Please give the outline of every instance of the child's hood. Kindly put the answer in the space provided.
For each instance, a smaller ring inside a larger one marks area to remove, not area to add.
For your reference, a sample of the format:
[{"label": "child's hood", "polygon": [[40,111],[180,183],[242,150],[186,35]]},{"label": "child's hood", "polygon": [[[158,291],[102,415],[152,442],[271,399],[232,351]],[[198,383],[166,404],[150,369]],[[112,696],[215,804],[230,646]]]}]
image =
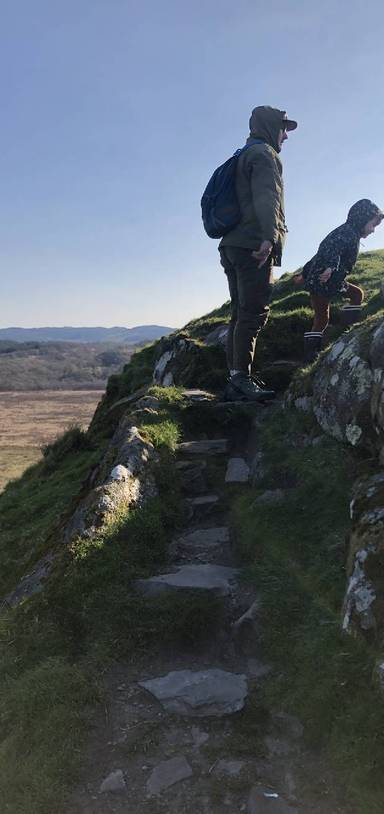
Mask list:
[{"label": "child's hood", "polygon": [[383,219],[384,215],[378,206],[368,199],[361,199],[354,204],[350,209],[348,213],[347,221],[360,236],[363,231],[365,226],[371,219],[377,216]]}]

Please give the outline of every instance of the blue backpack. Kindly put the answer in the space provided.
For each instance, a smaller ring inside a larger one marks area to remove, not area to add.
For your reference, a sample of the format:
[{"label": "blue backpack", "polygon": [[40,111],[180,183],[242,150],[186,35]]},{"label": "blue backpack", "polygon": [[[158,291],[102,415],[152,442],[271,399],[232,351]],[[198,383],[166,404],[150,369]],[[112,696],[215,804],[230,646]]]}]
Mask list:
[{"label": "blue backpack", "polygon": [[201,199],[202,217],[205,230],[210,238],[221,238],[235,227],[241,219],[241,213],[236,192],[236,171],[238,158],[246,149],[256,143],[263,143],[263,139],[253,139],[250,143],[239,149],[223,164],[215,170],[208,183]]}]

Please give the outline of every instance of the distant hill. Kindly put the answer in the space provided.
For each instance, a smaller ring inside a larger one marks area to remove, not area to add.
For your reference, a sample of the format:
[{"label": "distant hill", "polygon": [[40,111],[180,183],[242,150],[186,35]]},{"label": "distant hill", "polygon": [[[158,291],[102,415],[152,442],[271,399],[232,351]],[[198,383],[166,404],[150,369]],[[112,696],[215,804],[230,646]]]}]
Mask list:
[{"label": "distant hill", "polygon": [[124,365],[128,363],[135,349],[133,345],[112,343],[88,342],[28,342],[24,343],[0,339],[0,391],[65,390],[99,390],[104,388],[110,375],[121,372]]},{"label": "distant hill", "polygon": [[99,327],[51,327],[31,328],[9,327],[0,329],[0,340],[12,340],[18,342],[27,342],[32,341],[41,342],[111,343],[128,344],[132,345],[140,344],[156,340],[173,332],[174,328],[156,325],[143,325],[130,328],[116,326],[111,328]]}]

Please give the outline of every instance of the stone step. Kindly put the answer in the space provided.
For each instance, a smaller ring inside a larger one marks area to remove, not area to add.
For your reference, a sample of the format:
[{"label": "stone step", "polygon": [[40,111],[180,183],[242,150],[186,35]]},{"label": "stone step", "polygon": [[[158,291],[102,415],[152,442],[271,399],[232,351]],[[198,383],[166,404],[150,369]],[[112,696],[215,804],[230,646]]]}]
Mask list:
[{"label": "stone step", "polygon": [[221,527],[216,527],[196,529],[185,533],[175,538],[171,545],[171,552],[173,556],[198,560],[202,562],[206,561],[210,561],[228,547],[230,539],[229,530],[227,526]]},{"label": "stone step", "polygon": [[177,445],[177,451],[183,454],[204,455],[208,455],[225,454],[227,451],[227,439],[212,439],[182,442]]},{"label": "stone step", "polygon": [[248,482],[250,474],[250,468],[244,458],[240,457],[233,457],[228,460],[228,463],[225,478],[225,483],[244,483]]},{"label": "stone step", "polygon": [[231,568],[223,566],[207,564],[198,564],[196,565],[186,565],[178,567],[174,573],[163,574],[146,579],[136,580],[135,585],[141,593],[148,595],[155,595],[169,589],[178,590],[184,589],[195,590],[206,590],[224,596],[230,594],[233,584],[236,580],[238,573],[238,569]]},{"label": "stone step", "polygon": [[186,494],[190,494],[197,495],[205,492],[207,487],[206,482],[206,470],[207,466],[206,461],[197,460],[187,461],[180,461],[176,462],[176,468],[179,473],[182,491]]},{"label": "stone step", "polygon": [[187,400],[193,403],[201,403],[212,402],[216,400],[216,395],[208,391],[197,389],[185,389],[183,392],[183,397]]},{"label": "stone step", "polygon": [[213,512],[219,508],[220,504],[220,498],[214,494],[206,494],[191,498],[187,498],[185,501],[187,521],[193,521],[198,522],[203,520],[210,516]]},{"label": "stone step", "polygon": [[184,716],[205,717],[220,717],[238,712],[243,708],[248,694],[248,687],[246,675],[236,674],[215,668],[198,671],[184,670],[171,672],[164,676],[139,682],[139,686],[151,693],[162,705],[165,710],[172,713]]}]

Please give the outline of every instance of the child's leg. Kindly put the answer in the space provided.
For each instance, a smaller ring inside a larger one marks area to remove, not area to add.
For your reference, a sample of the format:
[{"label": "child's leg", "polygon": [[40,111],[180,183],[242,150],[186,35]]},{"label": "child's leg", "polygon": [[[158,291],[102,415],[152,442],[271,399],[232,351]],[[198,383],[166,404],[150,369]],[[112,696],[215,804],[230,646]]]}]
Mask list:
[{"label": "child's leg", "polygon": [[304,334],[304,361],[311,364],[317,358],[321,351],[323,334],[329,322],[330,305],[329,300],[319,295],[311,294],[311,302],[314,312],[314,319],[312,329]]},{"label": "child's leg", "polygon": [[350,301],[352,305],[360,306],[364,299],[364,293],[362,289],[354,284],[348,283],[347,286],[346,294]]},{"label": "child's leg", "polygon": [[354,284],[348,283],[346,287],[346,296],[350,299],[351,305],[347,305],[343,307],[341,316],[342,318],[342,323],[345,327],[349,327],[357,322],[361,321],[362,311],[362,303],[364,298],[364,294],[363,290]]},{"label": "child's leg", "polygon": [[311,294],[311,302],[314,312],[314,319],[311,331],[314,332],[323,332],[327,327],[329,323],[330,309],[330,304],[328,299],[319,295]]}]

